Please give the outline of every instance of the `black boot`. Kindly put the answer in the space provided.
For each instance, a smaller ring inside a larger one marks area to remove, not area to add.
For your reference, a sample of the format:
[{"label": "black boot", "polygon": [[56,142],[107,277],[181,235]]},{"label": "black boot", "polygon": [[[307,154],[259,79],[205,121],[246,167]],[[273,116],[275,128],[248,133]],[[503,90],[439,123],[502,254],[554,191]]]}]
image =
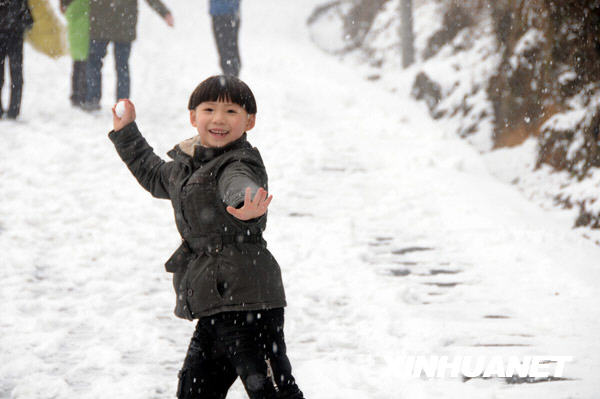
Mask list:
[{"label": "black boot", "polygon": [[81,106],[85,102],[86,96],[86,61],[73,61],[72,86],[72,94],[70,98],[73,106]]},{"label": "black boot", "polygon": [[20,112],[20,100],[21,94],[20,90],[15,92],[15,91],[11,92],[11,105],[8,110],[6,114],[7,118],[10,119],[16,119],[18,116]]}]

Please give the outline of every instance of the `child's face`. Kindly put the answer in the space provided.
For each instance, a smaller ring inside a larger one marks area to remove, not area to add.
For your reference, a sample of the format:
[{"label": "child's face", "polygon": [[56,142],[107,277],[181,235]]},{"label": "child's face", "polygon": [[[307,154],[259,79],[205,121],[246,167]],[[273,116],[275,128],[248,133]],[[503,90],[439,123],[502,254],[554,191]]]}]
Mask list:
[{"label": "child's face", "polygon": [[255,115],[249,115],[244,108],[237,104],[223,101],[217,101],[215,102],[201,102],[195,109],[190,111],[190,123],[197,129],[202,145],[206,147],[222,147],[240,138],[244,132],[251,130],[254,126],[255,122]]}]

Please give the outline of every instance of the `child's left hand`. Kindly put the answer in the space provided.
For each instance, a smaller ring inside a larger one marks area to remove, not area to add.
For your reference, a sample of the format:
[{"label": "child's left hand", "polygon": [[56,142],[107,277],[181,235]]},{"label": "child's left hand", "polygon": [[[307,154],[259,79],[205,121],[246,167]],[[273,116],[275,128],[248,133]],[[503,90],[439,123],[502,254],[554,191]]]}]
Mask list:
[{"label": "child's left hand", "polygon": [[266,213],[268,206],[272,199],[272,195],[267,198],[267,191],[260,187],[251,201],[251,189],[248,187],[245,192],[245,198],[243,206],[239,210],[229,205],[226,209],[228,213],[229,213],[238,219],[245,221],[260,217]]}]

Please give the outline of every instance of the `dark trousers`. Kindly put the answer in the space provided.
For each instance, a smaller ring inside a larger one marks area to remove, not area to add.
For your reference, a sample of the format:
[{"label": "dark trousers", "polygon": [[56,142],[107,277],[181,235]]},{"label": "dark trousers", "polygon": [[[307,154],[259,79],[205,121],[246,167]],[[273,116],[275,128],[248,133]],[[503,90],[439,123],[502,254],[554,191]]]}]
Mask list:
[{"label": "dark trousers", "polygon": [[303,395],[296,384],[291,372],[291,366],[286,353],[283,331],[284,315],[283,308],[261,311],[237,312],[224,312],[211,316],[201,318],[198,322],[185,359],[183,367],[179,374],[179,382],[177,397],[181,399],[224,399],[230,387],[239,375],[250,398],[255,399],[275,398],[282,399],[302,399]]},{"label": "dark trousers", "polygon": [[87,85],[86,76],[87,61],[73,61],[72,82],[72,93],[70,98],[73,105],[80,105],[86,101],[86,89]]},{"label": "dark trousers", "polygon": [[217,47],[220,59],[220,63],[223,74],[228,75],[239,76],[241,65],[238,43],[239,30],[240,20],[238,14],[232,15],[216,15],[212,16],[213,32]]},{"label": "dark trousers", "polygon": [[[103,64],[103,59],[106,54],[109,41],[91,39],[90,44],[86,74],[87,84],[86,102],[91,103],[99,103],[101,96],[101,90],[102,84],[101,71]],[[131,50],[131,42],[122,43],[114,42],[114,53],[117,76],[117,99],[129,98],[130,92],[130,87],[129,58]]]},{"label": "dark trousers", "polygon": [[15,32],[11,31],[0,31],[0,117],[4,113],[1,102],[1,92],[4,85],[4,73],[5,69],[4,64],[6,58],[8,57],[11,80],[10,102],[7,114],[9,118],[15,118],[19,115],[22,94],[23,78],[23,39],[24,31],[19,31]]}]

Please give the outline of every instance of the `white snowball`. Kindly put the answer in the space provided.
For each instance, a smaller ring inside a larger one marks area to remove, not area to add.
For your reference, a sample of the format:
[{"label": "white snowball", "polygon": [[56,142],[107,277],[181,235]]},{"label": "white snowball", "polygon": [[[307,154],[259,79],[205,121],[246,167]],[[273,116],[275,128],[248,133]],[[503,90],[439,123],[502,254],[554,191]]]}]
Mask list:
[{"label": "white snowball", "polygon": [[123,117],[125,110],[125,102],[123,101],[119,101],[116,106],[115,108],[115,112],[118,117],[121,118]]}]

